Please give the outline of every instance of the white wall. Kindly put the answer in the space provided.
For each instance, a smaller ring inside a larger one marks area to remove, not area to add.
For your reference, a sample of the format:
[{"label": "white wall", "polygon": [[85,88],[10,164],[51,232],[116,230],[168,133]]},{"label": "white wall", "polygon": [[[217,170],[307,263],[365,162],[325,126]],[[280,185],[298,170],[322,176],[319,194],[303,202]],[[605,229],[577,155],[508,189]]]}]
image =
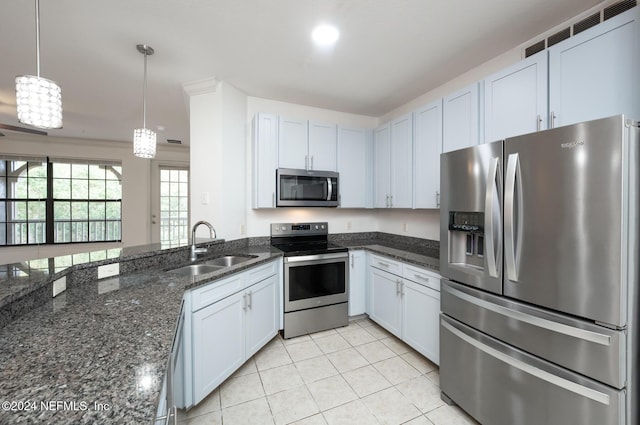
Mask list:
[{"label": "white wall", "polygon": [[[45,156],[61,158],[90,159],[100,159],[120,161],[123,169],[122,192],[122,243],[72,244],[48,246],[0,247],[0,264],[22,261],[28,259],[43,258],[102,249],[147,244],[151,239],[150,220],[151,216],[150,179],[150,161],[133,156],[132,142],[92,140],[24,135],[5,132],[6,136],[0,139],[0,154]],[[158,144],[156,159],[187,162],[189,157],[189,147]]]}]

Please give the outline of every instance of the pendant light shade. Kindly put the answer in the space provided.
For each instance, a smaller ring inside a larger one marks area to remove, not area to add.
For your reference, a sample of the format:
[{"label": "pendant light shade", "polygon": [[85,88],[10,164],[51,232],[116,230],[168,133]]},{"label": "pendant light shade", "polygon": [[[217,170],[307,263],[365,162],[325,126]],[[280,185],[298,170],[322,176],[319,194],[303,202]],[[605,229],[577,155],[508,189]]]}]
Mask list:
[{"label": "pendant light shade", "polygon": [[146,127],[146,102],[147,80],[147,55],[154,55],[154,50],[149,46],[140,44],[136,46],[138,51],[144,55],[144,72],[143,95],[143,127],[134,130],[134,137],[133,141],[134,145],[134,155],[141,158],[150,159],[155,157],[156,149],[156,133]]},{"label": "pendant light shade", "polygon": [[16,77],[16,94],[17,116],[20,123],[43,129],[55,129],[62,128],[62,111],[61,88],[56,82],[40,77],[40,41],[39,18],[39,0],[35,0],[36,28],[36,57],[37,75],[24,75]]}]

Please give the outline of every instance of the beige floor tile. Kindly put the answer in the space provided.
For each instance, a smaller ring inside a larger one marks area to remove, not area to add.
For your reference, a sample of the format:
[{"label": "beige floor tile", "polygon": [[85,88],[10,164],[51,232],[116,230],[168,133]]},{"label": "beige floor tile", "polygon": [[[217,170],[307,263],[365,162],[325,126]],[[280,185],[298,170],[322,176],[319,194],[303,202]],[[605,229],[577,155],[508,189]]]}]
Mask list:
[{"label": "beige floor tile", "polygon": [[424,416],[419,417],[409,421],[402,425],[433,425],[433,423]]},{"label": "beige floor tile", "polygon": [[364,329],[377,339],[381,339],[393,337],[393,335],[376,324],[372,322],[371,321],[371,325],[363,328]]},{"label": "beige floor tile", "polygon": [[368,408],[378,420],[381,424],[388,425],[398,425],[421,416],[421,412],[395,388],[393,387],[373,394],[362,399]]},{"label": "beige floor tile", "polygon": [[279,334],[275,336],[275,337],[262,348],[262,350],[268,350],[274,348],[283,346],[283,341]]},{"label": "beige floor tile", "polygon": [[337,351],[333,353],[327,354],[328,358],[338,371],[341,373],[368,365],[370,363],[354,348],[347,348],[349,349]]},{"label": "beige floor tile", "polygon": [[389,359],[378,362],[373,365],[386,379],[394,385],[396,385],[400,383],[411,379],[421,375],[420,372],[400,357],[394,357]]},{"label": "beige floor tile", "polygon": [[358,397],[342,376],[338,375],[314,382],[308,385],[308,387],[316,403],[321,411],[327,410],[357,399]]},{"label": "beige floor tile", "polygon": [[436,365],[428,359],[419,353],[413,350],[409,352],[401,355],[402,358],[422,373],[425,374],[437,369]]},{"label": "beige floor tile", "polygon": [[400,355],[409,352],[411,348],[399,340],[394,336],[389,337],[381,339],[380,341],[397,354]]},{"label": "beige floor tile", "polygon": [[364,367],[347,372],[342,375],[345,379],[360,397],[364,397],[392,386],[393,385],[372,366],[372,364]]},{"label": "beige floor tile", "polygon": [[450,406],[446,404],[426,414],[426,417],[435,425],[479,425],[479,423],[469,416],[459,408],[454,406]]},{"label": "beige floor tile", "polygon": [[435,370],[426,374],[425,376],[429,379],[436,385],[439,387],[440,385],[440,380],[439,369]]},{"label": "beige floor tile", "polygon": [[335,329],[338,333],[342,334],[344,333],[352,330],[361,328],[356,322],[352,321],[351,320],[347,326],[340,327]]},{"label": "beige floor tile", "polygon": [[295,362],[319,356],[324,353],[321,351],[313,340],[309,340],[295,344],[288,345],[285,347],[291,358]]},{"label": "beige floor tile", "polygon": [[256,367],[260,371],[280,366],[287,364],[292,363],[291,359],[289,355],[284,346],[278,347],[268,350],[262,350],[258,352],[255,356]]},{"label": "beige floor tile", "polygon": [[304,382],[308,384],[327,377],[337,375],[339,372],[333,365],[328,358],[325,355],[294,363]]},{"label": "beige floor tile", "polygon": [[314,333],[309,335],[312,339],[316,339],[332,335],[337,334],[337,331],[334,329],[331,329],[327,330]]},{"label": "beige floor tile", "polygon": [[265,370],[260,372],[260,377],[262,381],[263,387],[266,394],[271,394],[299,386],[303,384],[303,380],[294,364],[289,364]]},{"label": "beige floor tile", "polygon": [[362,400],[356,400],[324,412],[323,413],[328,425],[375,425],[379,423],[363,402]]},{"label": "beige floor tile", "polygon": [[281,339],[282,342],[284,346],[295,344],[302,342],[308,341],[312,340],[310,335],[302,335],[297,337],[286,339]]},{"label": "beige floor tile", "polygon": [[374,322],[367,317],[362,317],[364,318],[356,319],[354,322],[360,326],[364,328],[374,325]]},{"label": "beige floor tile", "polygon": [[267,400],[263,397],[258,399],[227,408],[222,410],[222,417],[225,425],[273,425],[274,423]]},{"label": "beige floor tile", "polygon": [[441,399],[440,392],[440,388],[424,376],[420,376],[397,385],[396,388],[423,413],[429,412],[445,404]]},{"label": "beige floor tile", "polygon": [[218,388],[198,404],[189,410],[186,415],[189,418],[202,415],[208,413],[221,410],[220,389]]},{"label": "beige floor tile", "polygon": [[320,412],[318,407],[306,386],[302,385],[291,389],[267,396],[267,397],[276,425],[284,425],[313,415]]},{"label": "beige floor tile", "polygon": [[292,423],[291,425],[327,425],[327,423],[321,413],[314,415],[300,420]]},{"label": "beige floor tile", "polygon": [[252,357],[243,364],[231,377],[232,378],[247,375],[252,373],[256,373],[258,371],[256,367],[254,357]]},{"label": "beige floor tile", "polygon": [[358,326],[353,329],[346,331],[341,333],[342,337],[349,342],[352,346],[356,346],[364,344],[375,341],[377,339],[368,332],[368,331]]},{"label": "beige floor tile", "polygon": [[314,340],[321,350],[326,354],[349,348],[350,348],[350,344],[338,333],[320,338]]},{"label": "beige floor tile", "polygon": [[355,347],[358,352],[370,363],[375,363],[390,358],[398,356],[385,345],[379,341],[374,341],[372,342]]},{"label": "beige floor tile", "polygon": [[256,373],[233,378],[227,380],[221,385],[220,390],[221,405],[222,409],[248,401],[257,399],[265,396],[262,384],[259,375]]},{"label": "beige floor tile", "polygon": [[223,424],[220,410],[215,412],[210,412],[203,415],[198,416],[190,418],[183,423],[189,425],[221,425]]}]

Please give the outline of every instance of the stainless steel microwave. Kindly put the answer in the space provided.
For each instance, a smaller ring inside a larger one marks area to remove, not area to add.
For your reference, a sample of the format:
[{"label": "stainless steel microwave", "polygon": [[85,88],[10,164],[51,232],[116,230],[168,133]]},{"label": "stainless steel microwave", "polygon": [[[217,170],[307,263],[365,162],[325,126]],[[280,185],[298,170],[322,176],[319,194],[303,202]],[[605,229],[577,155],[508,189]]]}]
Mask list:
[{"label": "stainless steel microwave", "polygon": [[337,207],[339,198],[339,173],[328,171],[321,171],[297,169],[281,169],[276,169],[276,193],[277,191],[276,204],[277,207]]}]

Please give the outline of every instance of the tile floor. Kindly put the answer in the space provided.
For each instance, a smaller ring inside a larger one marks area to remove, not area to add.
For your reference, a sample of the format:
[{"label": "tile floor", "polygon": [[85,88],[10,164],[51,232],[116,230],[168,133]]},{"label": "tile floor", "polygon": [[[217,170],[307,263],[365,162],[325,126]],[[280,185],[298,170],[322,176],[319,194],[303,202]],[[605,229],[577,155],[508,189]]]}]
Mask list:
[{"label": "tile floor", "polygon": [[371,321],[367,318],[353,321],[346,327],[317,333],[287,340],[277,336],[227,380],[206,399],[188,412],[184,425],[282,425],[286,424],[307,425],[397,425],[401,424],[420,425],[464,425],[477,423],[458,408],[446,405],[440,398],[438,369],[435,365]]}]

